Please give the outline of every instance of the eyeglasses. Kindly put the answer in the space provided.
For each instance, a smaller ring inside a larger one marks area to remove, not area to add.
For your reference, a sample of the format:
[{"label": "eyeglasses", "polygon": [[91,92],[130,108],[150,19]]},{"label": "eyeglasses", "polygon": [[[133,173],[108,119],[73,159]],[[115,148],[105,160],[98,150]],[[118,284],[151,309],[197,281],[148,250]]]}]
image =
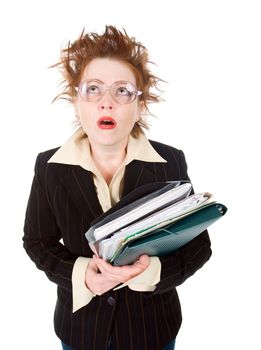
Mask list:
[{"label": "eyeglasses", "polygon": [[119,81],[115,82],[110,86],[106,86],[102,81],[98,80],[86,80],[82,81],[77,90],[83,99],[89,102],[96,102],[100,100],[105,94],[109,90],[112,97],[117,103],[122,104],[127,104],[133,102],[137,96],[141,96],[142,92],[137,90],[137,89],[131,82],[125,81]]}]

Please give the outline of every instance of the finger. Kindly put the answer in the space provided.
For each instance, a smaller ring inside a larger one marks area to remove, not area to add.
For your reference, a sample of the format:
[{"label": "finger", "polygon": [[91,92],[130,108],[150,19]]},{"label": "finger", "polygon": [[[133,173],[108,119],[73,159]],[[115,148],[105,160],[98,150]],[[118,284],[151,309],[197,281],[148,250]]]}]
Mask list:
[{"label": "finger", "polygon": [[140,256],[138,260],[142,262],[146,262],[149,261],[150,257],[148,255],[144,254]]},{"label": "finger", "polygon": [[125,266],[120,267],[118,266],[113,266],[102,259],[97,257],[94,258],[94,259],[98,266],[101,273],[105,278],[114,283],[116,283],[114,282],[120,283],[124,282],[135,275],[136,274],[140,272],[139,268],[138,271],[133,272],[132,269],[125,268]]},{"label": "finger", "polygon": [[140,256],[138,260],[133,263],[134,266],[142,266],[140,267],[145,268],[149,266],[150,262],[150,257],[147,255],[144,255]]},{"label": "finger", "polygon": [[131,265],[127,265],[120,267],[117,268],[121,269],[117,272],[118,276],[119,274],[124,277],[128,277],[131,278],[141,273],[142,272],[149,266],[150,262],[150,258],[149,256],[144,254],[145,255],[140,256],[139,259],[132,264]]},{"label": "finger", "polygon": [[97,265],[98,266],[100,271],[105,274],[114,275],[118,273],[119,272],[117,268],[112,266],[111,264],[100,258],[96,256],[93,257],[94,261]]},{"label": "finger", "polygon": [[97,273],[99,270],[97,265],[94,260],[95,259],[90,259],[88,267],[88,269],[92,271],[93,272]]},{"label": "finger", "polygon": [[144,271],[149,265],[149,264],[144,265],[137,261],[135,264],[131,265],[123,266],[122,269],[123,267],[124,276],[129,276],[129,278],[136,277],[134,276],[138,275]]}]

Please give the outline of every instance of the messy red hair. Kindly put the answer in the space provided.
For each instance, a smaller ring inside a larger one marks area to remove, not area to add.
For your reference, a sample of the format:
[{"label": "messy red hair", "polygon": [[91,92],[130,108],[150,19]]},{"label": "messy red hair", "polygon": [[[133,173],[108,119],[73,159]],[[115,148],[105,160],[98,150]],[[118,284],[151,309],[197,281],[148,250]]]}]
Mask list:
[{"label": "messy red hair", "polygon": [[[76,87],[80,84],[85,67],[92,60],[96,58],[111,58],[120,60],[126,63],[132,71],[136,79],[137,88],[142,91],[142,95],[138,98],[143,102],[146,112],[149,113],[148,104],[152,102],[158,102],[161,100],[159,96],[151,92],[151,88],[155,88],[159,90],[157,86],[160,79],[151,73],[148,67],[149,60],[148,59],[148,52],[144,45],[139,42],[134,38],[130,38],[123,28],[123,33],[113,26],[106,26],[105,31],[102,35],[92,32],[84,34],[84,29],[79,38],[73,42],[69,42],[66,48],[61,50],[61,56],[59,62],[51,67],[59,67],[64,78],[64,87],[62,92],[54,98],[54,101],[61,98],[65,99],[74,104],[77,93]],[[142,131],[141,127],[148,129],[148,125],[146,121],[141,118],[135,125],[132,131],[132,135],[136,137]]]}]

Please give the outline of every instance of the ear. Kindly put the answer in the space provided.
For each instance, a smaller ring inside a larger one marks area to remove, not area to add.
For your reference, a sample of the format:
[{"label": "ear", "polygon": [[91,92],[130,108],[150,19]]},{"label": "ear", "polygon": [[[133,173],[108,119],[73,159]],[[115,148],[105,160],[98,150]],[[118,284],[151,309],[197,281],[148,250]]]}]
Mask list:
[{"label": "ear", "polygon": [[145,106],[144,101],[139,101],[139,112],[137,118],[136,117],[136,122],[137,122],[141,119],[141,115],[145,113]]},{"label": "ear", "polygon": [[139,101],[139,106],[141,111],[143,111],[145,109],[145,105],[144,101]]},{"label": "ear", "polygon": [[139,101],[139,110],[141,114],[145,112],[145,105],[144,101]]}]

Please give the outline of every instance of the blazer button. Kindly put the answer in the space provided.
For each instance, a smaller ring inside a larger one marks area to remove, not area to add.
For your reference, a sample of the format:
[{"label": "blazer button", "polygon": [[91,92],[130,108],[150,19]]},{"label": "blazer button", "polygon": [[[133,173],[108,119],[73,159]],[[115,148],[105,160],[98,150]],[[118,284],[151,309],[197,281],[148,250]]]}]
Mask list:
[{"label": "blazer button", "polygon": [[112,296],[109,296],[107,299],[107,303],[112,306],[114,306],[116,303],[115,297],[114,299]]}]

